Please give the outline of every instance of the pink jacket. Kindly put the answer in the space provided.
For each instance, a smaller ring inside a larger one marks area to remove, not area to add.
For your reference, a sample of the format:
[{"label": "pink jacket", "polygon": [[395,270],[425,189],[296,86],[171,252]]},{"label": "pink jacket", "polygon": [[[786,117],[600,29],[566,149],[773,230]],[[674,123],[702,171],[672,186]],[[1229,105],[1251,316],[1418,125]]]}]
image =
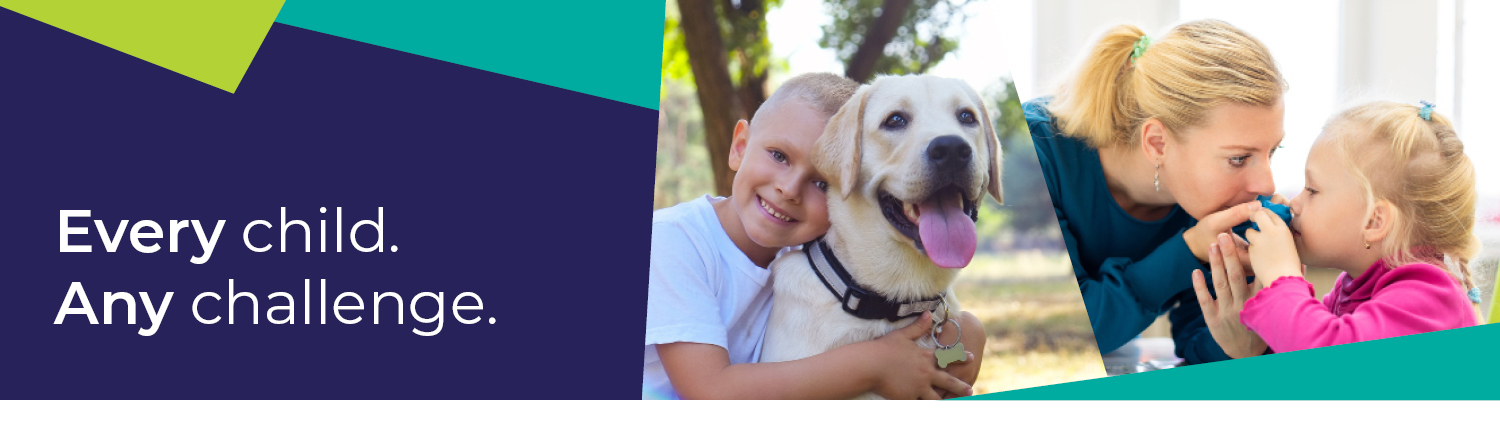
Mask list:
[{"label": "pink jacket", "polygon": [[1371,267],[1356,280],[1342,272],[1335,288],[1319,303],[1314,297],[1312,285],[1301,277],[1281,277],[1247,301],[1240,315],[1241,322],[1255,332],[1277,353],[1478,325],[1477,318],[1462,286],[1443,270],[1431,264],[1415,263],[1391,269],[1381,260]]}]

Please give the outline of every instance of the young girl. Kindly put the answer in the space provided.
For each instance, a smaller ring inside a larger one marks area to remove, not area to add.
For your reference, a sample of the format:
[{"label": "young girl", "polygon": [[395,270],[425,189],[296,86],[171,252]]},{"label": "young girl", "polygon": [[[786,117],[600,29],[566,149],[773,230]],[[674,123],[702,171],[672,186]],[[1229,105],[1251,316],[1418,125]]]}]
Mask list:
[{"label": "young girl", "polygon": [[[1261,337],[1274,351],[1283,352],[1477,325],[1478,291],[1466,265],[1480,246],[1474,234],[1476,195],[1474,169],[1449,121],[1428,105],[1421,107],[1390,102],[1373,102],[1345,111],[1331,120],[1308,154],[1305,190],[1291,202],[1294,217],[1290,225],[1266,213],[1257,213],[1253,218],[1261,230],[1246,232],[1253,271],[1271,284],[1257,293],[1245,294],[1239,321]],[[1318,303],[1302,273],[1302,264],[1344,270],[1333,290]],[[1238,269],[1230,255],[1213,261],[1215,286],[1243,279],[1220,271]],[[1203,303],[1205,295],[1200,271],[1194,277]],[[1447,270],[1450,262],[1458,268],[1456,276]]]}]

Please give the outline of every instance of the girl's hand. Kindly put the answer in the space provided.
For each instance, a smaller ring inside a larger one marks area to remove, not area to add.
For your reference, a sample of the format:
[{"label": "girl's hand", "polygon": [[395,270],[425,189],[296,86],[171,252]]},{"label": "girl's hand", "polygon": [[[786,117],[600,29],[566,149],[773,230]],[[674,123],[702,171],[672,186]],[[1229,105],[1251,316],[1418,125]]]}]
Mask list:
[{"label": "girl's hand", "polygon": [[1290,200],[1281,194],[1277,193],[1273,193],[1275,194],[1271,195],[1270,202],[1282,205],[1290,206]]},{"label": "girl's hand", "polygon": [[1210,264],[1217,301],[1209,293],[1201,270],[1193,271],[1193,285],[1210,333],[1226,354],[1233,358],[1240,358],[1264,354],[1268,345],[1256,334],[1241,323],[1240,314],[1246,300],[1254,296],[1259,286],[1247,284],[1243,272],[1236,255],[1223,255],[1220,246],[1234,246],[1230,234],[1220,234],[1217,243],[1210,244]]},{"label": "girl's hand", "polygon": [[929,338],[932,325],[931,312],[925,312],[913,323],[872,341],[869,367],[874,368],[873,375],[878,377],[873,392],[887,399],[923,399],[936,400],[941,399],[940,391],[959,396],[972,395],[972,387],[937,366],[934,351],[917,345],[917,341],[923,338]]},{"label": "girl's hand", "polygon": [[1260,276],[1260,285],[1268,285],[1277,279],[1288,276],[1303,277],[1303,269],[1291,231],[1285,222],[1279,217],[1266,211],[1260,211],[1252,215],[1251,219],[1256,223],[1260,230],[1251,229],[1246,232],[1246,236],[1250,243],[1249,254],[1256,276]]}]

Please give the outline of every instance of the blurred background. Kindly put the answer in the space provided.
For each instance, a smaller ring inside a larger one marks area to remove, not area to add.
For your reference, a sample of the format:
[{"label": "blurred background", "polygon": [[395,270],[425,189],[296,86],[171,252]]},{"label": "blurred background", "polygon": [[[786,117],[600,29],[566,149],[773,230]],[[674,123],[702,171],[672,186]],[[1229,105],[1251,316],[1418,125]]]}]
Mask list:
[{"label": "blurred background", "polygon": [[1003,46],[1021,43],[1013,34],[1016,12],[1013,2],[964,0],[773,0],[667,1],[664,32],[656,171],[653,209],[664,208],[708,194],[728,196],[733,174],[727,167],[729,142],[735,121],[747,118],[783,80],[805,72],[833,72],[867,83],[876,75],[924,73],[965,80],[985,98],[1004,151],[1003,182],[1007,205],[1001,207],[988,197],[979,212],[979,252],[954,285],[962,306],[983,321],[989,336],[976,393],[985,393],[1103,377],[1105,373],[1028,134]]},{"label": "blurred background", "polygon": [[[1155,37],[1177,22],[1207,18],[1222,19],[1249,32],[1268,46],[1290,85],[1286,100],[1286,139],[1272,164],[1278,192],[1290,197],[1302,191],[1307,151],[1326,120],[1335,112],[1364,101],[1382,99],[1416,104],[1420,99],[1436,103],[1436,111],[1454,120],[1468,155],[1476,162],[1479,197],[1477,234],[1485,248],[1471,266],[1484,294],[1481,311],[1492,312],[1500,250],[1500,168],[1486,168],[1487,161],[1500,157],[1500,119],[1500,105],[1486,100],[1500,94],[1500,80],[1491,76],[1500,62],[1493,49],[1500,44],[1500,2],[1464,0],[1263,0],[1252,3],[1203,0],[993,0],[1007,4],[1010,37],[1020,41],[998,45],[1014,73],[1017,89],[1023,100],[1050,94],[1061,76],[1105,27],[1121,23],[1135,24]],[[1338,271],[1313,269],[1309,274],[1320,296],[1330,290]],[[1148,336],[1168,336],[1163,325],[1148,331]],[[1490,323],[1500,318],[1491,312]]]}]

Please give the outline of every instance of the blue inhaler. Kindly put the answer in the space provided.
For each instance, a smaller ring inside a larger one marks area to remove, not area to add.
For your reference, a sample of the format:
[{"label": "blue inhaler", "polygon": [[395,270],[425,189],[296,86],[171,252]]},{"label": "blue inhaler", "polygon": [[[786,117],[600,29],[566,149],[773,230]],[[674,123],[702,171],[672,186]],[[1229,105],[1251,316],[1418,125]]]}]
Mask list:
[{"label": "blue inhaler", "polygon": [[[1284,222],[1289,223],[1292,218],[1289,206],[1274,203],[1270,201],[1271,198],[1267,196],[1258,196],[1257,198],[1263,208],[1279,216]],[[1258,226],[1252,221],[1247,221],[1232,228],[1233,232],[1242,238],[1245,237],[1246,230],[1253,228],[1259,232]]]}]

